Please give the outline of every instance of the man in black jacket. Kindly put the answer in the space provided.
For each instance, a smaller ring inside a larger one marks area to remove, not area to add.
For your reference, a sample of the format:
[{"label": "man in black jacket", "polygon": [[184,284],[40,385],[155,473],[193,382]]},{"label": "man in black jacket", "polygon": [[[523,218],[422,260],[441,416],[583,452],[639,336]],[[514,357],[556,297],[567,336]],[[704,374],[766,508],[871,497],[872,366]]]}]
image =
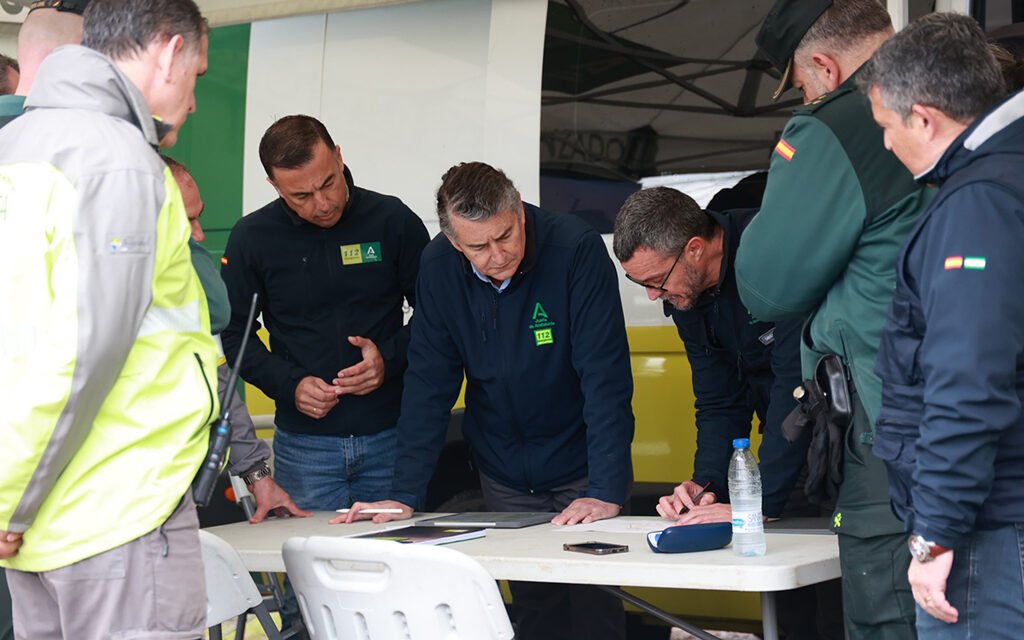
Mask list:
[{"label": "man in black jacket", "polygon": [[[809,432],[792,444],[784,439],[781,429],[783,419],[796,405],[792,392],[802,382],[799,350],[800,318],[775,323],[754,321],[739,298],[732,265],[742,232],[758,210],[703,211],[690,197],[673,188],[659,187],[639,191],[626,200],[615,221],[613,249],[630,280],[646,288],[649,299],[661,300],[676,325],[690,363],[696,406],[697,447],[692,478],[677,486],[672,495],[661,497],[657,509],[660,516],[681,524],[731,521],[727,476],[733,438],[749,438],[753,415],[759,419],[763,435],[758,453],[763,487],[763,513],[766,517],[819,515],[796,485],[807,455]],[[788,639],[843,638],[838,581],[817,589],[813,587],[780,594],[780,622]],[[756,207],[759,203],[759,192],[743,198]],[[816,598],[820,615],[814,616]]]},{"label": "man in black jacket", "polygon": [[[445,175],[438,193],[438,213],[443,232],[424,250],[417,290],[418,307],[411,340],[399,430],[399,451],[392,500],[373,504],[355,503],[345,522],[366,518],[358,512],[367,507],[401,508],[400,519],[423,507],[426,487],[444,442],[449,412],[466,377],[464,434],[472,449],[488,508],[498,511],[552,511],[554,524],[586,523],[618,515],[627,499],[632,477],[630,449],[634,426],[629,353],[615,271],[598,232],[571,216],[557,216],[521,202],[518,192],[504,173],[480,162],[454,166]],[[620,602],[594,587],[565,587],[512,583],[513,601],[520,612],[516,638],[624,638],[624,618]],[[395,517],[381,513],[372,519],[381,523]]]},{"label": "man in black jacket", "polygon": [[259,294],[258,308],[270,333],[270,351],[253,334],[239,374],[276,401],[274,450],[276,480],[304,510],[330,510],[349,506],[352,501],[384,499],[390,495],[402,377],[410,329],[403,325],[403,299],[415,303],[414,287],[420,255],[429,238],[422,221],[398,199],[357,187],[324,125],[309,116],[288,116],[271,125],[260,143],[260,158],[280,198],[238,221],[230,235],[221,266],[231,305],[231,320],[223,332],[224,351],[233,365],[239,349],[252,294]]},{"label": "man in black jacket", "polygon": [[[693,479],[680,484],[672,496],[662,497],[657,509],[662,516],[676,521],[683,506],[692,510],[681,519],[681,523],[731,521],[726,473],[732,450],[732,439],[749,437],[754,414],[765,427],[759,454],[762,475],[765,517],[780,517],[805,460],[809,433],[797,443],[789,443],[781,436],[781,421],[796,405],[791,392],[802,382],[799,355],[800,319],[776,323],[754,321],[739,299],[731,266],[741,234],[757,209],[705,213],[690,197],[672,188],[659,187],[636,192],[625,202],[616,219],[613,249],[630,280],[646,288],[649,299],[664,301],[666,315],[671,316],[685,345],[691,367],[696,404],[697,447]],[[696,507],[691,499],[706,487],[708,491]]]}]

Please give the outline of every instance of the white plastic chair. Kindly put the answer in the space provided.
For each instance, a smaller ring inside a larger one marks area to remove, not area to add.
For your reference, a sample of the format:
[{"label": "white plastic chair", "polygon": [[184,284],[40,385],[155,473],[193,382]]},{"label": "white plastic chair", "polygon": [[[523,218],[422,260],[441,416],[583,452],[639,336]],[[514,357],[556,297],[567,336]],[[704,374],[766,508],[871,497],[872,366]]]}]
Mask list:
[{"label": "white plastic chair", "polygon": [[496,581],[473,559],[457,551],[437,546],[345,538],[311,537],[289,539],[283,546],[283,557],[311,640],[509,640],[514,636]]},{"label": "white plastic chair", "polygon": [[[207,620],[211,640],[221,640],[221,624],[235,618],[240,628],[244,629],[246,617],[250,613],[256,616],[269,640],[281,640],[282,636],[271,617],[263,597],[234,548],[214,534],[199,530],[202,552],[208,601]],[[244,631],[236,631],[236,638],[242,638]]]}]

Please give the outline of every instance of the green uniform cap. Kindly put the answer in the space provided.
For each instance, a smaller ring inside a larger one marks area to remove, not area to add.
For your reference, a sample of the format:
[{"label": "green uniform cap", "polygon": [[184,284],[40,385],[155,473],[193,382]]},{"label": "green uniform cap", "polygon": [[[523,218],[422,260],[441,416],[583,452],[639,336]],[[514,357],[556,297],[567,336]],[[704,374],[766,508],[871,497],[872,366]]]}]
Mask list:
[{"label": "green uniform cap", "polygon": [[832,4],[832,0],[777,0],[765,19],[759,32],[756,37],[756,44],[769,60],[782,74],[780,85],[772,96],[776,100],[791,84],[791,67],[794,54],[801,41],[813,24]]}]

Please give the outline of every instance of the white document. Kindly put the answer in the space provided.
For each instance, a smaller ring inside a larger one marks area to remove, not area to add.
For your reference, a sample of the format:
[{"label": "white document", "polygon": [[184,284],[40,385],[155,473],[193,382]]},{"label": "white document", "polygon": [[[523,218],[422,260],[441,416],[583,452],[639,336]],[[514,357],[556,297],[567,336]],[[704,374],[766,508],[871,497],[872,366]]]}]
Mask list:
[{"label": "white document", "polygon": [[587,524],[568,525],[554,528],[559,532],[568,533],[591,532],[614,533],[647,533],[653,531],[660,531],[674,524],[674,522],[658,518],[617,518],[597,521]]}]

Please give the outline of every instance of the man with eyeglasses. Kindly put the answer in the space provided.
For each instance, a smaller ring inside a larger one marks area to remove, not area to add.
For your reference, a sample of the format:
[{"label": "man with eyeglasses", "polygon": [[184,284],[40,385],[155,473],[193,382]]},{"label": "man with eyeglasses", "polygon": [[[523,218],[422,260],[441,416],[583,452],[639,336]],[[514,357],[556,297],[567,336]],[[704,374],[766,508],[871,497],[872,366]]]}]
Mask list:
[{"label": "man with eyeglasses", "polygon": [[[809,432],[792,444],[781,435],[782,420],[796,406],[791,392],[801,383],[799,340],[801,318],[777,323],[755,322],[739,298],[732,265],[741,234],[757,210],[704,211],[688,196],[674,188],[659,187],[639,191],[626,200],[615,221],[613,249],[629,280],[645,288],[649,299],[662,301],[677,327],[691,367],[696,406],[697,448],[692,479],[679,484],[672,494],[661,498],[656,510],[664,518],[682,524],[731,521],[727,475],[733,439],[749,437],[754,414],[758,417],[763,432],[759,455],[763,487],[763,514],[770,517],[816,515],[817,509],[808,505],[801,490],[793,491],[808,454]],[[785,593],[780,599],[780,622],[787,638],[843,638],[842,615],[809,615],[818,599],[819,611],[840,608],[837,583],[817,590],[813,587]]]}]

